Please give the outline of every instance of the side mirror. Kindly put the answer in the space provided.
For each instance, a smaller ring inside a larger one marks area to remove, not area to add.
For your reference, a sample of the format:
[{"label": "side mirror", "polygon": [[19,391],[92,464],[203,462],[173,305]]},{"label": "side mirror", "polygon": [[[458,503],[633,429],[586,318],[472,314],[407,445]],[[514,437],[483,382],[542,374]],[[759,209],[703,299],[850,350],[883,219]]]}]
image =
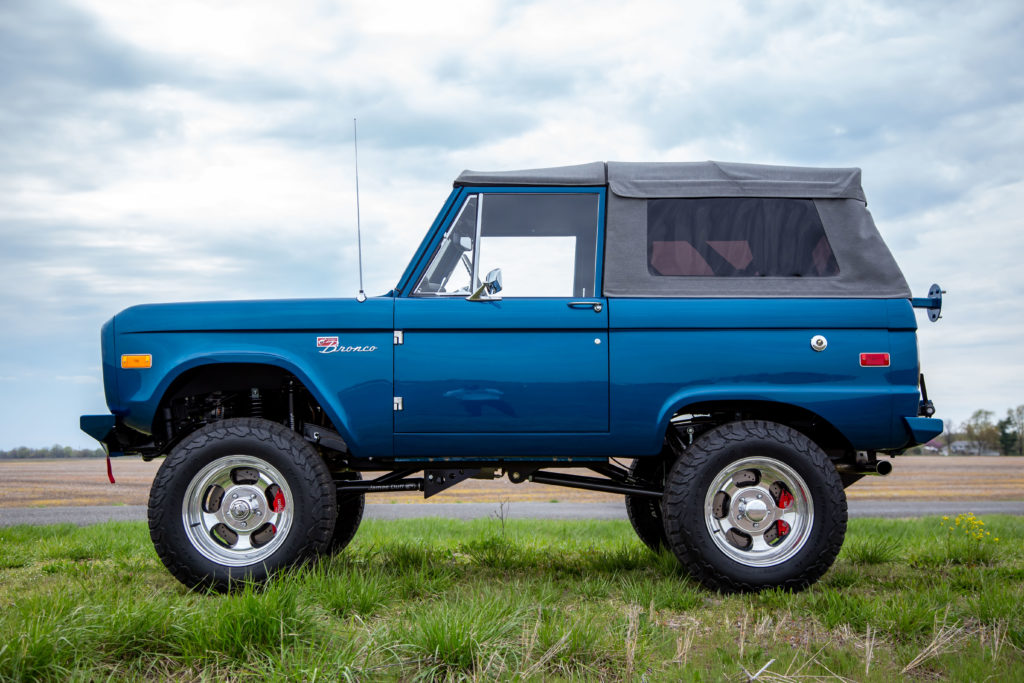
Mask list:
[{"label": "side mirror", "polygon": [[502,275],[499,267],[490,271],[487,275],[483,284],[466,299],[470,301],[494,301],[502,299],[500,292],[502,289]]}]

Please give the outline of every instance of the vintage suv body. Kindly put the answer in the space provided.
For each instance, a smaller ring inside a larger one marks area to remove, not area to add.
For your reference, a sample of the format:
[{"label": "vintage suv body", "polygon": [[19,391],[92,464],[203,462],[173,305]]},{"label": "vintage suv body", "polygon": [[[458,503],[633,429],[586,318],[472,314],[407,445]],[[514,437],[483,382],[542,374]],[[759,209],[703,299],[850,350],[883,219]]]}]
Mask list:
[{"label": "vintage suv body", "polygon": [[914,298],[867,211],[858,169],[815,169],[716,163],[609,163],[526,171],[462,174],[394,291],[368,299],[217,302],[137,306],[119,313],[102,328],[103,375],[110,415],[82,417],[82,427],[114,455],[167,456],[152,487],[149,520],[156,551],[175,576],[188,585],[228,588],[239,577],[255,578],[349,542],[360,521],[365,493],[420,489],[428,497],[469,477],[497,477],[623,493],[633,526],[650,548],[669,547],[695,578],[722,591],[805,587],[826,571],[839,551],[847,525],[844,488],[865,474],[887,474],[891,463],[877,458],[926,441],[942,431],[920,381],[914,305],[937,319],[942,293]]}]

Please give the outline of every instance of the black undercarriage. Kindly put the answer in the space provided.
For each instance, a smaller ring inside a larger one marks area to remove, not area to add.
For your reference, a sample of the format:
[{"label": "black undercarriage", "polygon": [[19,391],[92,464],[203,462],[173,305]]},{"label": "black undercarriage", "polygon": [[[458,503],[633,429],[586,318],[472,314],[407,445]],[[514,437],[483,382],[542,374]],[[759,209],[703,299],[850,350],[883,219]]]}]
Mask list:
[{"label": "black undercarriage", "polygon": [[550,463],[467,463],[442,468],[410,469],[393,470],[370,480],[335,479],[339,496],[406,491],[422,491],[426,499],[468,479],[496,479],[506,475],[510,481],[517,484],[529,481],[536,483],[627,495],[660,498],[663,494],[660,486],[631,475],[627,469],[608,462],[588,464],[586,468],[604,477],[585,476],[544,470]]}]

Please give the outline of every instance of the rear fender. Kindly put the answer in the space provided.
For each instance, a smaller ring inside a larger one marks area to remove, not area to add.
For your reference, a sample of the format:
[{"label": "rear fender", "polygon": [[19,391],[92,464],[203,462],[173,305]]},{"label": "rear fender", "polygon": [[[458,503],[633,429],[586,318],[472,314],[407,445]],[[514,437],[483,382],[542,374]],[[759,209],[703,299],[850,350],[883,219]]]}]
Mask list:
[{"label": "rear fender", "polygon": [[[661,407],[656,430],[651,436],[646,451],[655,453],[659,450],[672,418],[678,414],[685,414],[708,404],[737,404],[738,411],[759,414],[776,414],[790,411],[819,420],[824,428],[832,432],[847,445],[871,443],[889,443],[889,432],[877,433],[865,431],[864,424],[889,425],[889,400],[879,402],[877,388],[853,389],[844,389],[841,395],[837,392],[811,388],[805,389],[760,385],[756,387],[730,387],[719,389],[713,388],[698,392],[682,390],[670,396]],[[859,416],[844,423],[843,415],[846,410]],[[865,413],[873,413],[866,418]]]}]

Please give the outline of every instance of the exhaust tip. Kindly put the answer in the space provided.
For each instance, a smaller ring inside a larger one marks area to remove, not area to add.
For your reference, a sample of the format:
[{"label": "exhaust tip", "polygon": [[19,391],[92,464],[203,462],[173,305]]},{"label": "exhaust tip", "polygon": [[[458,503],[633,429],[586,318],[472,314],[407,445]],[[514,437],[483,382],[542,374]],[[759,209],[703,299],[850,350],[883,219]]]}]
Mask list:
[{"label": "exhaust tip", "polygon": [[891,462],[887,460],[878,460],[875,465],[875,471],[880,475],[884,476],[889,474],[893,471],[893,466]]}]

